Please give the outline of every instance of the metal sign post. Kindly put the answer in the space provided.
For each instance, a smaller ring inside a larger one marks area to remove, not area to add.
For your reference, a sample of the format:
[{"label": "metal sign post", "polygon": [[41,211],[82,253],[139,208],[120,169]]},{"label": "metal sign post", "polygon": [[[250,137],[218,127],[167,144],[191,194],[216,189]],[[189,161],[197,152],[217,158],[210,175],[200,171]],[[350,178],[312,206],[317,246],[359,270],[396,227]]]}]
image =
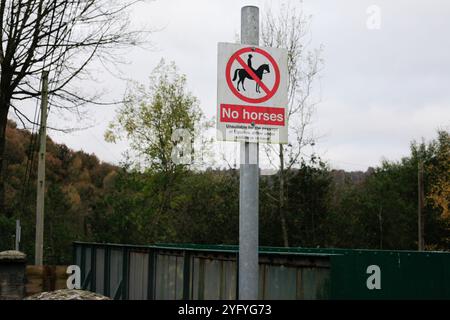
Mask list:
[{"label": "metal sign post", "polygon": [[[238,283],[240,300],[256,300],[258,297],[258,284],[259,274],[258,253],[259,231],[258,224],[259,202],[259,143],[241,142],[240,155],[240,190],[239,209],[240,213],[239,224],[239,281]],[[241,11],[241,43],[258,46],[259,44],[259,8],[254,6],[244,6]]]},{"label": "metal sign post", "polygon": [[259,285],[258,241],[259,199],[259,143],[288,144],[287,93],[288,74],[287,61],[287,50],[281,48],[265,47],[259,47],[259,8],[254,6],[244,6],[241,12],[241,44],[231,43],[218,43],[217,102],[217,141],[227,141],[240,142],[240,187],[239,210],[239,265],[238,298],[242,300],[254,300],[258,298]]}]

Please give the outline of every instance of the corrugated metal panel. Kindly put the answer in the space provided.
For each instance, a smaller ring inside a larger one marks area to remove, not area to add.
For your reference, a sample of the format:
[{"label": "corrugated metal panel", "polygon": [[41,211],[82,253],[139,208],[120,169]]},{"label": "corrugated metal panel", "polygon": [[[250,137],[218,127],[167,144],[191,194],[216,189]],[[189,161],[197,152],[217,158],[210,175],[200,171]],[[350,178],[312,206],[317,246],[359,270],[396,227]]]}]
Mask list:
[{"label": "corrugated metal panel", "polygon": [[193,260],[193,270],[191,271],[192,277],[192,298],[195,300],[215,300],[222,299],[231,300],[236,299],[236,288],[237,284],[236,271],[236,262],[218,259],[213,259],[199,258],[195,257]]},{"label": "corrugated metal panel", "polygon": [[148,291],[148,271],[149,255],[146,253],[130,252],[130,262],[129,285],[129,300],[146,300]]},{"label": "corrugated metal panel", "polygon": [[[394,251],[329,249],[281,248],[265,248],[260,256],[260,297],[267,299],[450,299],[450,253]],[[123,273],[122,264],[125,258],[123,249],[155,253],[156,270],[151,269],[154,274],[149,280],[144,278],[145,271],[139,271],[134,279],[131,275],[134,269],[144,270],[146,262],[130,261],[129,282],[129,297],[146,296],[146,291],[138,285],[150,282],[155,289],[155,299],[181,299],[184,287],[189,291],[184,295],[190,299],[235,299],[237,274],[236,253],[235,247],[177,246],[133,246],[75,243],[74,260],[82,267],[84,277],[90,271],[91,247],[97,247],[96,264],[97,293],[102,289],[101,279],[109,277],[111,285],[110,296],[115,295]],[[369,266],[376,266],[380,269],[381,289],[371,289],[367,286]],[[100,263],[106,252],[111,252],[110,274],[100,275],[105,266]],[[190,259],[190,266],[184,269],[184,259]],[[184,271],[189,278],[189,282],[183,283]],[[131,260],[138,259],[131,256]]]},{"label": "corrugated metal panel", "polygon": [[221,299],[226,300],[235,300],[236,298],[237,276],[236,278],[237,272],[236,261],[222,261],[222,272],[221,283],[222,287],[221,292]]},{"label": "corrugated metal panel", "polygon": [[209,300],[216,300],[220,299],[221,285],[221,261],[219,260],[204,259],[204,299]]},{"label": "corrugated metal panel", "polygon": [[168,292],[169,288],[168,287],[169,278],[168,265],[168,256],[164,255],[156,255],[156,273],[155,300],[163,300],[170,299]]},{"label": "corrugated metal panel", "polygon": [[96,251],[96,277],[95,275],[96,283],[96,292],[102,294],[104,294],[104,279],[105,263],[104,265],[105,259],[105,250],[103,249],[97,248]]},{"label": "corrugated metal panel", "polygon": [[296,299],[301,300],[306,300],[327,299],[329,294],[328,286],[330,274],[330,270],[323,268],[301,268],[297,270],[297,288]]},{"label": "corrugated metal panel", "polygon": [[76,256],[75,259],[75,263],[76,265],[81,267],[81,268],[83,267],[81,263],[81,251],[83,247],[81,246],[76,246],[75,251]]},{"label": "corrugated metal panel", "polygon": [[84,279],[82,280],[85,280],[91,270],[91,258],[92,250],[90,247],[86,247],[85,250],[84,268],[85,272],[84,275]]},{"label": "corrugated metal panel", "polygon": [[166,257],[165,255],[166,263],[166,272],[168,273],[167,278],[167,280],[165,284],[166,286],[166,291],[165,289],[166,296],[164,299],[176,300],[176,279],[177,281],[176,272],[176,264],[177,260],[176,257],[167,255]]},{"label": "corrugated metal panel", "polygon": [[184,258],[182,257],[177,256],[177,260],[176,279],[176,299],[179,300],[183,299],[183,276],[184,262]]},{"label": "corrugated metal panel", "polygon": [[204,264],[201,259],[197,258],[193,258],[193,267],[191,272],[192,274],[192,299],[195,300],[199,300],[203,299],[203,283],[204,279],[203,275],[204,273],[203,268]]},{"label": "corrugated metal panel", "polygon": [[110,296],[113,298],[119,288],[123,276],[122,272],[123,262],[123,252],[120,250],[111,250],[110,261]]},{"label": "corrugated metal panel", "polygon": [[160,254],[156,256],[156,287],[155,298],[158,300],[167,300],[182,299],[183,295],[183,271],[184,263],[182,257],[166,255],[167,254]]},{"label": "corrugated metal panel", "polygon": [[179,300],[183,299],[183,276],[184,266],[184,258],[177,255],[176,260],[176,299]]},{"label": "corrugated metal panel", "polygon": [[297,269],[292,267],[279,266],[263,265],[262,268],[264,268],[264,281],[263,285],[264,289],[263,299],[278,300],[282,299],[285,300],[292,300],[296,299],[297,271]]}]

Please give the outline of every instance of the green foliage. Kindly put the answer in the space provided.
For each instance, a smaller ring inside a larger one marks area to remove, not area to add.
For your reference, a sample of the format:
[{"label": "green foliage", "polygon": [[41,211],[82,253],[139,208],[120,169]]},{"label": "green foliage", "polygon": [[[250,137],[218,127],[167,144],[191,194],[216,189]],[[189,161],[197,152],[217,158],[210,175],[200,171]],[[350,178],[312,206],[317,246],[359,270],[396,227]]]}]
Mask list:
[{"label": "green foliage", "polygon": [[[49,140],[47,160],[47,184],[45,222],[45,262],[51,264],[71,263],[71,243],[75,240],[136,244],[150,244],[160,242],[215,244],[237,244],[239,227],[239,172],[235,170],[177,170],[170,172],[155,170],[139,170],[133,167],[118,168],[101,162],[94,156],[72,151]],[[448,182],[448,134],[439,132],[438,139],[427,143],[412,143],[410,156],[396,162],[383,162],[381,166],[364,173],[349,173],[333,171],[322,163],[302,163],[299,168],[286,173],[286,216],[291,246],[400,249],[416,250],[417,246],[417,171],[419,159],[425,163],[425,191],[428,196],[425,211],[425,242],[428,250],[449,250],[449,222],[441,205],[436,205],[432,196],[438,187]],[[7,184],[8,209],[11,215],[0,215],[0,250],[11,249],[14,243],[15,218],[22,220],[22,250],[27,253],[29,261],[33,261],[34,245],[36,167],[32,169],[31,183],[22,191],[30,133],[16,129],[11,122],[7,135],[17,147],[8,159]],[[276,197],[279,175],[260,177],[260,245],[281,246],[283,241]],[[438,189],[438,196],[445,195],[445,189]]]},{"label": "green foliage", "polygon": [[48,264],[58,264],[62,262],[66,262],[71,261],[71,247],[74,239],[83,239],[83,221],[80,221],[79,211],[71,205],[71,203],[66,194],[59,185],[53,183],[48,186],[45,206],[47,209],[45,212],[44,249],[46,253],[46,260]]},{"label": "green foliage", "polygon": [[[160,173],[145,173],[121,171],[115,180],[113,189],[101,202],[93,214],[91,222],[96,241],[141,244],[160,242],[223,243],[237,243],[238,226],[237,177],[225,172],[208,171],[198,173],[192,172],[187,172],[173,179],[170,190],[164,188],[167,184],[166,177]],[[161,212],[162,203],[166,202],[165,209]]]},{"label": "green foliage", "polygon": [[[448,157],[443,155],[449,142],[448,133],[438,132],[438,139],[427,144],[413,142],[411,146],[411,155],[397,162],[384,161],[361,185],[348,185],[334,193],[342,192],[330,218],[336,226],[331,233],[335,245],[341,247],[351,247],[393,249],[417,249],[418,229],[418,166],[419,160],[425,163],[425,177],[424,188],[426,195],[435,190],[436,181],[441,181],[443,185],[449,181]],[[424,211],[425,227],[425,241],[428,249],[449,249],[449,219],[443,219],[441,208],[433,203],[432,198],[427,203]]]},{"label": "green foliage", "polygon": [[[286,171],[285,176],[287,182],[286,187],[286,196],[287,202],[285,207],[289,233],[289,241],[292,246],[301,246],[306,247],[322,245],[326,242],[326,234],[323,229],[326,227],[325,220],[329,212],[327,205],[331,194],[331,187],[332,179],[329,171],[325,164],[319,162],[317,165],[309,164],[302,162],[300,168]],[[277,198],[273,195],[277,194],[279,186],[279,175],[262,178],[261,187],[261,244],[270,245],[282,246],[283,242],[277,209]]]},{"label": "green foliage", "polygon": [[180,183],[178,190],[179,193],[173,204],[174,216],[173,216],[178,232],[176,242],[210,244],[210,243],[221,244],[238,244],[239,208],[239,180],[237,172],[217,171],[209,171],[198,173],[188,173]]}]

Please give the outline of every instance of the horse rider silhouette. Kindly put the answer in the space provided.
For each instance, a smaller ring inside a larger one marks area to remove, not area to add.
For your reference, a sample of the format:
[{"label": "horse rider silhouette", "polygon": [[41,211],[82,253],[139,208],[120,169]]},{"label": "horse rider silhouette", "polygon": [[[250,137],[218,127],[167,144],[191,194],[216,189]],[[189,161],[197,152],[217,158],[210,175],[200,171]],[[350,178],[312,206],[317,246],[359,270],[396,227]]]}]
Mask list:
[{"label": "horse rider silhouette", "polygon": [[[234,74],[233,83],[237,78],[239,74],[239,80],[237,84],[237,90],[240,91],[239,86],[241,84],[242,84],[242,88],[245,92],[246,90],[244,86],[245,79],[247,79],[254,80],[246,70],[242,68],[239,68],[235,70]],[[262,64],[258,69],[254,69],[252,66],[252,61],[250,60],[254,57],[250,54],[249,54],[247,62],[248,66],[259,79],[262,80],[263,78],[263,74],[268,73],[270,73],[270,69],[268,64]],[[256,91],[257,93],[261,93],[260,89],[260,85],[256,81]]]},{"label": "horse rider silhouette", "polygon": [[248,67],[254,72],[255,72],[255,71],[252,66],[252,61],[250,60],[254,57],[250,54],[249,54],[247,62]]}]

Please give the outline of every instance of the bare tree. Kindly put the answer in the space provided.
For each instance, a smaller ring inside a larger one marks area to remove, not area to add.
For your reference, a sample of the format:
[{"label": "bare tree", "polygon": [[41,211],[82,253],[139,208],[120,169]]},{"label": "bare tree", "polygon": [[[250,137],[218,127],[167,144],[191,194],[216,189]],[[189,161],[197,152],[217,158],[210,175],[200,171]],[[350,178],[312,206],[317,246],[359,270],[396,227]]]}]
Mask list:
[{"label": "bare tree", "polygon": [[2,29],[1,35],[0,62],[1,69],[0,84],[0,213],[4,211],[4,166],[5,134],[8,112],[12,109],[21,120],[32,122],[21,110],[21,101],[40,97],[40,79],[43,70],[50,72],[49,93],[52,98],[52,106],[59,109],[76,111],[82,106],[91,103],[101,104],[95,94],[90,96],[81,93],[72,84],[74,79],[83,79],[90,75],[87,68],[95,59],[105,65],[118,62],[120,58],[117,50],[143,43],[143,30],[132,30],[129,14],[129,8],[139,1],[135,0],[0,0],[0,21]]},{"label": "bare tree", "polygon": [[289,135],[290,145],[264,145],[266,155],[272,166],[278,170],[279,178],[278,196],[272,198],[277,200],[278,209],[282,230],[284,246],[289,247],[289,240],[285,206],[286,198],[285,190],[290,171],[301,162],[305,147],[314,144],[314,138],[307,130],[311,123],[311,119],[317,103],[314,99],[312,90],[322,62],[320,57],[321,48],[310,50],[310,28],[311,17],[304,15],[301,7],[282,5],[280,10],[275,14],[269,9],[264,16],[262,27],[262,45],[269,47],[276,47],[288,49],[288,108],[287,117],[289,125]]}]

